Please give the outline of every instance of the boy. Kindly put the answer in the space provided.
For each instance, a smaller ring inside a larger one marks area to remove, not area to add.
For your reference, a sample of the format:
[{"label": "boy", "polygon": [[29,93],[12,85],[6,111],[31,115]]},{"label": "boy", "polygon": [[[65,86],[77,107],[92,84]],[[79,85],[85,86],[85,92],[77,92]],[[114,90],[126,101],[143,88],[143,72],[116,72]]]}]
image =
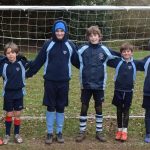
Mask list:
[{"label": "boy", "polygon": [[106,62],[110,59],[116,57],[111,54],[117,54],[109,49],[100,43],[101,41],[102,35],[100,29],[96,26],[92,26],[87,29],[86,33],[86,37],[89,42],[89,43],[81,47],[78,51],[79,58],[80,62],[80,73],[81,93],[81,104],[82,102],[80,117],[80,131],[76,139],[77,142],[80,142],[84,140],[86,136],[86,131],[87,113],[91,97],[92,95],[95,101],[96,121],[96,137],[99,141],[104,142],[106,141],[102,131],[103,116],[102,113],[102,103],[104,100],[104,93],[106,78]]},{"label": "boy", "polygon": [[117,140],[126,141],[127,139],[127,132],[129,117],[129,111],[132,101],[133,92],[135,79],[136,79],[136,70],[139,70],[140,65],[139,61],[137,61],[133,60],[132,55],[133,57],[133,47],[132,45],[128,43],[125,43],[121,45],[120,51],[122,58],[116,58],[112,60],[109,60],[107,64],[112,67],[116,68],[116,71],[114,79],[115,81],[115,87],[114,96],[112,102],[116,107],[117,109],[117,120],[118,130],[117,130],[115,139]]},{"label": "boy", "polygon": [[143,102],[142,106],[145,110],[145,122],[146,134],[144,140],[144,142],[149,143],[150,143],[150,56],[145,57],[142,61],[141,65],[141,69],[139,70],[144,71],[145,71],[145,78],[143,92]]},{"label": "boy", "polygon": [[54,23],[52,30],[52,39],[45,42],[45,43],[35,60],[33,61],[32,66],[27,72],[27,77],[31,77],[32,75],[36,74],[43,64],[45,63],[44,74],[44,92],[43,105],[47,106],[46,118],[47,128],[47,137],[45,141],[46,144],[51,144],[53,140],[53,129],[54,121],[56,118],[56,138],[57,142],[62,143],[64,143],[64,139],[62,135],[62,133],[64,122],[64,110],[66,105],[67,107],[68,103],[68,102],[69,81],[71,77],[71,63],[76,66],[76,58],[78,63],[78,55],[76,51],[75,45],[70,41],[68,39],[68,31],[67,26],[65,22],[61,20],[59,20]]},{"label": "boy", "polygon": [[25,93],[25,68],[26,68],[28,64],[27,60],[20,56],[18,56],[19,51],[18,47],[15,43],[11,42],[10,42],[6,44],[4,48],[4,55],[7,57],[1,61],[0,70],[0,74],[3,78],[4,88],[3,86],[3,91],[4,103],[3,108],[6,112],[5,122],[6,134],[3,140],[3,144],[8,144],[8,143],[10,139],[10,133],[12,121],[12,117],[14,117],[14,134],[15,140],[17,143],[21,143],[24,141],[23,140],[19,133],[21,123],[20,114],[21,116],[21,111],[23,108],[23,97]]}]

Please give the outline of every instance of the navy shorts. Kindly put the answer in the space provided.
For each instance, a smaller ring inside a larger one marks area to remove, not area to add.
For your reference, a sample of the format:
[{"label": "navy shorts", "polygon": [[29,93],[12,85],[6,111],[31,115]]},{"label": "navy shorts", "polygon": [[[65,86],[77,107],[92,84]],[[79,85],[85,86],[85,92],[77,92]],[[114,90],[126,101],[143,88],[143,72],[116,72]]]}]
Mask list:
[{"label": "navy shorts", "polygon": [[82,89],[81,92],[81,102],[85,104],[88,104],[92,96],[93,96],[94,101],[95,99],[96,104],[101,104],[104,100],[104,90],[100,90],[86,89]]},{"label": "navy shorts", "polygon": [[53,110],[57,109],[55,108],[62,109],[66,106],[68,106],[68,99],[69,85],[69,81],[61,82],[51,81],[47,81],[47,79],[44,83],[44,92],[43,105],[50,107],[48,108]]},{"label": "navy shorts", "polygon": [[143,102],[142,107],[146,109],[150,109],[150,96],[145,96],[144,94],[143,98]]},{"label": "navy shorts", "polygon": [[123,106],[125,108],[129,108],[131,106],[132,102],[133,92],[129,92],[119,91],[115,90],[114,92],[114,96],[112,102],[113,105],[118,106]]},{"label": "navy shorts", "polygon": [[23,108],[23,98],[10,100],[4,98],[4,100],[3,109],[8,112],[15,111],[21,111]]}]

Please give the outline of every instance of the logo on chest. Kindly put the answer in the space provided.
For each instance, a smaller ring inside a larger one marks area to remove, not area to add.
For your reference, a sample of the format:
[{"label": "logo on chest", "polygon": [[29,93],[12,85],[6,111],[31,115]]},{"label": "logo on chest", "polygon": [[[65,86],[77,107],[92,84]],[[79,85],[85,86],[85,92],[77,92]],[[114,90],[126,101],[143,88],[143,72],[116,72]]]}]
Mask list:
[{"label": "logo on chest", "polygon": [[133,68],[132,67],[130,64],[128,67],[129,70]]},{"label": "logo on chest", "polygon": [[16,67],[16,71],[19,71],[21,69],[18,67]]},{"label": "logo on chest", "polygon": [[68,53],[67,52],[65,49],[63,52],[64,55]]},{"label": "logo on chest", "polygon": [[103,60],[104,58],[104,54],[103,53],[99,53],[99,56],[98,56],[100,60]]}]

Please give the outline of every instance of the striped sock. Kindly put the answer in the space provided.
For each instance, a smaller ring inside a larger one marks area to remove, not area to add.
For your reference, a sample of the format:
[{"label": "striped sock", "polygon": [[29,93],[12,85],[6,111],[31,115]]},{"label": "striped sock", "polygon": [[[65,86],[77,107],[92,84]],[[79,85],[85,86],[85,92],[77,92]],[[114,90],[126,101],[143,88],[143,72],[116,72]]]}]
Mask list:
[{"label": "striped sock", "polygon": [[100,115],[96,114],[96,132],[102,132],[102,127],[103,119],[103,115]]},{"label": "striped sock", "polygon": [[80,116],[80,132],[85,132],[87,123],[87,116]]}]

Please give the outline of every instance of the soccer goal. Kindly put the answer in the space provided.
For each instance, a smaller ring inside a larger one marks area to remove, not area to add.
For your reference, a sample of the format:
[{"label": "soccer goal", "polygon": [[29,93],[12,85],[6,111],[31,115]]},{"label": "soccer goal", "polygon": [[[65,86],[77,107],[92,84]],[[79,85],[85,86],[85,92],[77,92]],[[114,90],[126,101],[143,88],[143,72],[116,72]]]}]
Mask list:
[{"label": "soccer goal", "polygon": [[[146,50],[150,49],[150,6],[0,6],[0,50],[2,51],[4,46],[7,42],[12,41],[19,45],[20,50],[30,56],[30,54],[35,53],[40,50],[45,40],[51,38],[51,29],[54,22],[59,19],[62,19],[66,21],[68,26],[69,32],[69,38],[79,45],[85,43],[85,34],[86,28],[92,25],[98,25],[102,32],[103,36],[102,42],[106,45],[115,50],[118,50],[120,46],[123,42],[127,41],[133,44],[137,50]],[[42,106],[43,88],[42,71],[34,79],[28,80],[27,85],[26,108],[25,115],[34,115],[38,114],[37,116],[44,114],[44,110]],[[75,117],[79,115],[80,107],[80,95],[79,97],[80,90],[78,77],[78,73],[74,73],[72,83],[71,82],[70,105],[67,111],[67,116],[71,117]],[[142,99],[142,89],[144,77],[143,72],[137,76],[137,81],[135,87],[134,105],[131,111],[131,115],[138,116],[143,116],[143,111],[141,107]],[[104,116],[115,115],[113,108],[112,110],[111,102],[113,94],[113,75],[114,75],[112,70],[108,70],[108,78],[106,90],[106,100],[104,106]],[[138,58],[142,58],[148,54],[148,51],[143,53],[140,52],[136,54]]]},{"label": "soccer goal", "polygon": [[66,21],[68,25],[69,31],[69,38],[77,43],[85,43],[85,32],[86,28],[92,25],[98,25],[102,31],[103,35],[103,41],[113,48],[119,47],[121,42],[128,41],[132,43],[139,49],[149,49],[150,33],[150,6],[0,6],[0,46],[3,47],[8,41],[13,40],[19,45],[21,50],[26,50],[29,52],[33,50],[39,50],[45,39],[51,38],[51,28],[55,20],[62,19]]}]

